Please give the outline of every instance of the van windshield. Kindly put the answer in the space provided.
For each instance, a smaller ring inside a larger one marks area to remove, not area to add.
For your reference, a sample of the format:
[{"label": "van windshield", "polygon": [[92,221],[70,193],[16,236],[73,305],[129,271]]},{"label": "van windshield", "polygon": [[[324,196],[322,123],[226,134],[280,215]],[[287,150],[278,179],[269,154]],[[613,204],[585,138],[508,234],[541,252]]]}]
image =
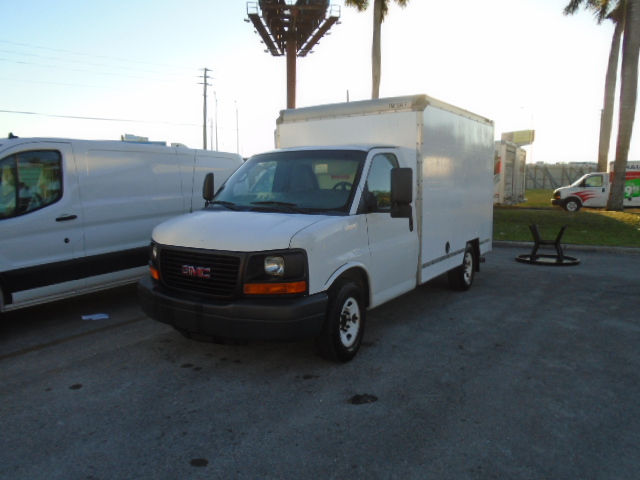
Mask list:
[{"label": "van windshield", "polygon": [[586,174],[584,175],[571,184],[569,185],[572,187],[580,187],[582,183],[588,175],[589,174]]},{"label": "van windshield", "polygon": [[366,158],[366,152],[346,150],[299,150],[274,152],[253,156],[233,174],[215,195],[212,203],[223,208],[242,210],[264,210],[291,213],[332,214],[336,215],[347,214]]}]

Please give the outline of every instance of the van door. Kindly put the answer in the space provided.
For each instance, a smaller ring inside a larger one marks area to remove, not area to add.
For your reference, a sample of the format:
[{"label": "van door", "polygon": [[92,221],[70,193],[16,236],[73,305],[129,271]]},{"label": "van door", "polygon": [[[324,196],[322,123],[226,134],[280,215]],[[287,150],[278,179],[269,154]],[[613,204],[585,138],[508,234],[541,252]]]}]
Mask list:
[{"label": "van door", "polygon": [[153,228],[163,221],[184,212],[182,191],[176,156],[171,148],[122,143],[111,147],[99,146],[80,153],[76,152],[79,169],[83,173],[79,176],[80,194],[83,210],[86,259],[85,263],[87,288],[101,288],[106,285],[112,286],[134,280],[146,272],[148,261],[148,248]]},{"label": "van door", "polygon": [[371,285],[372,289],[373,307],[414,288],[417,281],[418,247],[417,228],[410,232],[409,221],[405,218],[391,218],[390,213],[391,169],[399,165],[395,154],[391,152],[379,152],[372,155],[363,194],[375,199],[366,213],[366,217],[370,254]]},{"label": "van door", "polygon": [[609,195],[609,185],[607,179],[601,174],[594,174],[584,179],[584,190],[576,194],[581,198],[584,207],[601,207],[605,206]]},{"label": "van door", "polygon": [[82,287],[80,263],[84,254],[82,212],[80,207],[75,160],[71,144],[67,142],[35,142],[22,144],[2,153],[0,165],[0,288],[11,297],[7,300],[7,309],[58,297]]}]

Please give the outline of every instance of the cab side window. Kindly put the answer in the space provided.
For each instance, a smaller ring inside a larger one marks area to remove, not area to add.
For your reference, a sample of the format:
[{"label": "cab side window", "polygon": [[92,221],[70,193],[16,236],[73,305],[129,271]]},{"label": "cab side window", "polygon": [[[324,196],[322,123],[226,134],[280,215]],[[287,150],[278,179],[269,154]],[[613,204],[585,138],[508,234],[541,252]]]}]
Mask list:
[{"label": "cab side window", "polygon": [[386,153],[377,155],[373,158],[367,181],[367,189],[369,193],[373,194],[377,202],[377,210],[381,211],[389,210],[391,205],[390,197],[391,183],[391,169],[398,167],[398,162],[395,156],[391,154]]},{"label": "cab side window", "polygon": [[593,176],[586,179],[585,184],[585,186],[590,187],[603,187],[602,176],[598,175],[597,176]]},{"label": "cab side window", "polygon": [[53,151],[32,151],[12,155],[0,160],[0,219],[22,215],[45,207],[58,201],[62,195],[62,179],[61,156],[59,152]]}]

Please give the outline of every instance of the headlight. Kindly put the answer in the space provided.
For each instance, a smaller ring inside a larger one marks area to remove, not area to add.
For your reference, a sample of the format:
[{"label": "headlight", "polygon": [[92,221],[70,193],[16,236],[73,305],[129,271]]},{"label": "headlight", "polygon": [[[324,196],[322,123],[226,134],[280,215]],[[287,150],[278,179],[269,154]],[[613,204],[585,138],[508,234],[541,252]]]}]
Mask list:
[{"label": "headlight", "polygon": [[264,261],[264,272],[268,275],[283,276],[285,271],[285,262],[283,257],[271,256],[267,256]]},{"label": "headlight", "polygon": [[150,249],[150,264],[149,262],[150,275],[156,280],[160,281],[160,274],[158,268],[159,248],[157,244],[151,242]]},{"label": "headlight", "polygon": [[258,252],[250,254],[247,259],[243,280],[243,294],[248,295],[279,295],[283,294],[294,295],[304,294],[307,290],[308,272],[306,253],[300,249],[292,249],[290,250],[280,250],[268,252]]}]

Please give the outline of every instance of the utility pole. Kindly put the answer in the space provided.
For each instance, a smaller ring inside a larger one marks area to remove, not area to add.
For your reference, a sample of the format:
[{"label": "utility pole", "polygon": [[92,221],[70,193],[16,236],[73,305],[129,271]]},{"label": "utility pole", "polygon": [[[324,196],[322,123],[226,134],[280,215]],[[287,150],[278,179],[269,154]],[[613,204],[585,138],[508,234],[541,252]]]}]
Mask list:
[{"label": "utility pole", "polygon": [[238,112],[237,101],[235,102],[236,110],[236,128],[237,146],[237,152],[239,155],[239,131]]},{"label": "utility pole", "polygon": [[216,146],[215,150],[218,151],[218,110],[217,95],[215,91],[214,90],[215,108],[215,132]]},{"label": "utility pole", "polygon": [[203,107],[203,149],[206,150],[207,148],[207,86],[212,86],[208,82],[208,78],[207,73],[210,72],[210,69],[204,67],[203,81],[204,89],[203,98],[204,96]]}]

